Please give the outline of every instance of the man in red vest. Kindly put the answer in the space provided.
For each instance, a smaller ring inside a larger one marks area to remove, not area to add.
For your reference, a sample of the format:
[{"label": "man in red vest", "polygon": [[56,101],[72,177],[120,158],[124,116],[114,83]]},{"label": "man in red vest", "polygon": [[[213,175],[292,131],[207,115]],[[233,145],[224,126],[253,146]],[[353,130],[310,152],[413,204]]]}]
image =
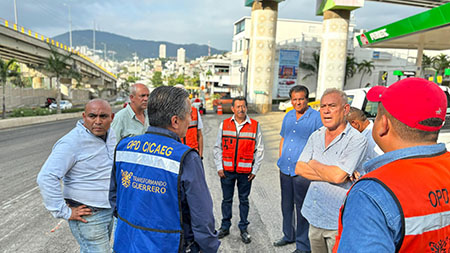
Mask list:
[{"label": "man in red vest", "polygon": [[363,177],[350,189],[345,203],[341,210],[339,233],[334,251],[347,252],[445,252],[449,249],[450,237],[450,154],[443,143],[437,144],[438,135],[445,119],[447,108],[447,98],[441,88],[432,82],[419,78],[408,78],[395,83],[388,87],[380,86],[373,87],[367,94],[368,101],[378,102],[378,113],[374,123],[372,134],[375,141],[385,154],[371,160],[365,164],[366,170],[373,171]]},{"label": "man in red vest", "polygon": [[221,186],[223,195],[222,208],[222,223],[219,231],[219,239],[228,235],[231,224],[232,212],[232,203],[235,185],[237,181],[239,199],[240,219],[238,226],[240,230],[242,241],[247,244],[251,242],[251,238],[247,230],[249,223],[248,219],[249,205],[248,197],[250,193],[251,183],[260,167],[264,153],[264,148],[260,126],[257,121],[247,116],[247,102],[244,96],[240,96],[233,99],[231,108],[234,115],[221,123],[216,143],[213,149],[215,162],[221,182]]},{"label": "man in red vest", "polygon": [[[187,145],[192,148],[196,149],[199,153],[200,156],[203,160],[203,138],[202,131],[203,125],[200,113],[195,106],[191,106],[191,120],[185,137],[181,139],[182,143]],[[183,84],[176,84],[174,87],[180,88],[186,90]]]}]

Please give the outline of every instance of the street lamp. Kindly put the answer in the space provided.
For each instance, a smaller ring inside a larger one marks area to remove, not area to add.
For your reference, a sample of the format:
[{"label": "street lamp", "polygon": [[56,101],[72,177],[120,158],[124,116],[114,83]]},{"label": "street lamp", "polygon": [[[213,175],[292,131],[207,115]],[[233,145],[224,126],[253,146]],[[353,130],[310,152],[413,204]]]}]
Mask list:
[{"label": "street lamp", "polygon": [[106,61],[107,60],[106,49],[106,43],[102,42],[100,43],[103,44],[104,48],[104,60]]},{"label": "street lamp", "polygon": [[70,48],[72,48],[72,26],[71,11],[71,5],[69,4],[63,3],[64,6],[68,6],[69,14],[69,40]]},{"label": "street lamp", "polygon": [[14,0],[14,6],[15,20],[15,24],[18,24],[18,18],[17,11],[16,0]]}]

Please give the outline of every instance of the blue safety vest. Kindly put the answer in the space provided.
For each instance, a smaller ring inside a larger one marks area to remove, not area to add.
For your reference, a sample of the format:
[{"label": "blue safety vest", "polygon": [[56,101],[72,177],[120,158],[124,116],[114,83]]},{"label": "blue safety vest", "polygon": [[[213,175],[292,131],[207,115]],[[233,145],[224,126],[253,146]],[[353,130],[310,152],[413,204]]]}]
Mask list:
[{"label": "blue safety vest", "polygon": [[147,133],[143,135],[123,139],[116,148],[115,161],[117,189],[117,206],[118,220],[115,234],[114,249],[117,252],[178,252],[182,250],[183,239],[182,216],[180,193],[180,176],[182,172],[182,164],[184,156],[192,149],[185,145],[166,135],[157,133]]}]

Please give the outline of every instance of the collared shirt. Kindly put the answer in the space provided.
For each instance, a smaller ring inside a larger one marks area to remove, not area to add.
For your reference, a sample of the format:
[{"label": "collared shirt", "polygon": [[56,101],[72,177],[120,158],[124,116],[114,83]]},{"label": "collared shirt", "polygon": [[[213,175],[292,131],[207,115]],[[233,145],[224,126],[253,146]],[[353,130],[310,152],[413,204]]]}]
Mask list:
[{"label": "collared shirt", "polygon": [[[188,242],[195,238],[196,241],[204,252],[217,252],[220,243],[217,239],[217,235],[215,232],[215,222],[213,212],[213,203],[205,177],[204,169],[201,158],[197,152],[189,152],[184,159],[182,165],[183,171],[180,177],[181,193],[181,198],[183,221],[184,239]],[[115,168],[113,168],[111,179],[111,184],[109,198],[112,207],[115,208],[116,204],[116,187]],[[181,142],[180,138],[173,132],[167,129],[150,126],[147,131],[168,135],[176,141]]]},{"label": "collared shirt", "polygon": [[[396,246],[401,238],[402,234],[402,218],[398,207],[391,195],[383,186],[372,180],[363,180],[355,185],[348,194],[344,213],[342,217],[343,228],[339,246],[339,252],[395,252]],[[434,154],[438,154],[447,150],[443,143],[434,145],[419,146],[396,150],[384,154],[364,164],[365,170],[371,171],[394,161],[416,156],[429,156]]]},{"label": "collared shirt", "polygon": [[[372,135],[373,123],[373,121],[369,120],[369,125],[361,132],[366,138],[368,142],[368,143],[365,162],[366,161],[368,161],[383,154],[384,153],[378,146],[375,142]],[[364,172],[364,174],[369,172],[371,171],[367,171],[363,170]]]},{"label": "collared shirt", "polygon": [[[42,167],[40,172],[37,178],[37,182],[46,207],[52,214],[56,218],[60,218],[69,219],[71,215],[71,210],[64,201],[64,198],[70,199],[92,207],[103,208],[110,208],[108,197],[110,177],[114,156],[114,150],[116,143],[116,139],[113,131],[108,131],[106,142],[93,134],[83,125],[83,120],[77,122],[75,128],[56,142],[50,155]],[[61,178],[63,181],[63,192],[61,192]]]},{"label": "collared shirt", "polygon": [[297,120],[296,111],[294,110],[289,111],[284,117],[280,134],[284,139],[281,155],[278,160],[277,164],[283,174],[291,176],[296,176],[295,171],[296,164],[299,157],[311,134],[319,128],[323,126],[319,112],[309,107],[301,117]]},{"label": "collared shirt", "polygon": [[147,111],[146,109],[144,113],[145,117],[145,125],[137,118],[135,113],[131,107],[131,105],[127,106],[115,114],[114,119],[111,126],[115,133],[117,138],[117,143],[123,138],[129,136],[135,136],[144,134],[149,126],[149,121]]},{"label": "collared shirt", "polygon": [[198,118],[197,116],[198,120],[197,130],[198,128],[198,130],[202,130],[203,129],[203,125],[201,115],[199,110],[197,110]]},{"label": "collared shirt", "polygon": [[[333,165],[337,166],[351,176],[355,170],[360,171],[364,159],[367,146],[367,142],[364,136],[357,130],[356,130],[348,122],[343,132],[339,135],[325,148],[325,136],[326,128],[322,127],[312,134],[300,156],[299,161],[306,162],[314,160],[326,165]],[[338,224],[339,209],[343,203],[347,191],[353,183],[347,181],[340,184],[334,184],[323,181],[312,181],[308,189],[301,211],[310,224],[316,227],[331,230],[337,230]]]},{"label": "collared shirt", "polygon": [[[258,124],[254,156],[254,162],[252,168],[252,174],[256,175],[261,165],[264,155],[264,147],[260,125]],[[216,165],[217,171],[223,170],[222,155],[222,136],[223,122],[221,122],[215,145],[214,145],[213,149],[215,165]],[[246,123],[251,124],[251,121],[248,115],[247,115],[245,120],[240,124],[235,121],[233,114],[232,119],[236,126],[238,133]]]}]

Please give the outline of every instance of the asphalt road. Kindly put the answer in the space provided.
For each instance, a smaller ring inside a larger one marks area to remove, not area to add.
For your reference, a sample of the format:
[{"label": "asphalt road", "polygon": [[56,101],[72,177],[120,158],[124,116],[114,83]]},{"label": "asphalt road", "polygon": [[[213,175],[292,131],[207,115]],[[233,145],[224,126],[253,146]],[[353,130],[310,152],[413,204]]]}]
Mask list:
[{"label": "asphalt road", "polygon": [[[74,127],[77,119],[67,120],[5,130],[0,130],[0,244],[0,252],[79,252],[79,247],[71,234],[66,221],[53,218],[43,205],[36,182],[36,177],[42,165],[50,153],[52,146],[57,140]],[[260,121],[266,150],[263,165],[253,183],[250,197],[249,232],[252,237],[252,242],[247,245],[241,242],[237,224],[239,220],[237,188],[233,205],[233,224],[231,228],[231,234],[223,239],[220,252],[291,252],[296,249],[294,245],[289,245],[282,248],[273,248],[272,243],[281,236],[281,224],[279,171],[276,166],[276,161],[278,156],[279,134],[283,112],[273,112],[265,115],[249,115]],[[232,115],[220,115],[208,114],[203,117],[204,125],[204,140],[205,146],[204,163],[206,177],[214,203],[214,212],[216,219],[216,227],[220,227],[221,213],[220,208],[222,199],[219,179],[214,165],[212,151],[220,121]]]}]

